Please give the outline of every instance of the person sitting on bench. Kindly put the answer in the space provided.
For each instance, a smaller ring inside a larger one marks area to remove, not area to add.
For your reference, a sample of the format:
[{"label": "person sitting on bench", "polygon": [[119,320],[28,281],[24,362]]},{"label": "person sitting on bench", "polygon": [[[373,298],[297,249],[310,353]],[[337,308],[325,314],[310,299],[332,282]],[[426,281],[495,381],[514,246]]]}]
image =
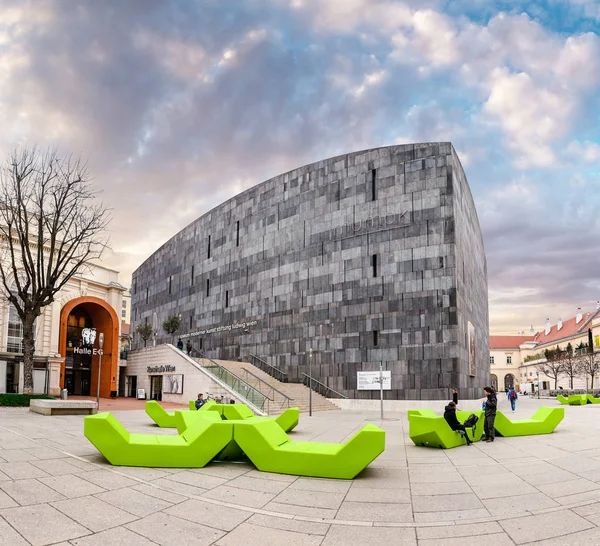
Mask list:
[{"label": "person sitting on bench", "polygon": [[452,401],[445,407],[444,418],[452,430],[458,432],[466,438],[467,445],[472,445],[473,442],[470,440],[468,434],[467,434],[465,425],[460,423],[457,418],[456,413],[456,404]]}]

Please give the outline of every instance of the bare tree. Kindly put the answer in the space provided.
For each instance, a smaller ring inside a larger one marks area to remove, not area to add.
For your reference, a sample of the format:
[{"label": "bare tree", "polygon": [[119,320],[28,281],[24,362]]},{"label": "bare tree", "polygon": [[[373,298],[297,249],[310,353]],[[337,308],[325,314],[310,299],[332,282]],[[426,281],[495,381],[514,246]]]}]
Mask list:
[{"label": "bare tree", "polygon": [[54,301],[54,297],[73,276],[85,270],[93,260],[100,258],[108,243],[105,233],[110,219],[107,209],[96,200],[99,192],[93,190],[90,183],[91,178],[85,164],[71,156],[60,157],[53,151],[41,152],[34,148],[14,152],[0,169],[0,235],[3,239],[1,247],[3,254],[0,258],[0,289],[8,301],[14,306],[23,326],[24,394],[31,394],[33,390],[34,323],[45,307]]},{"label": "bare tree", "polygon": [[586,377],[590,377],[591,381],[590,387],[593,391],[594,385],[594,380],[598,373],[600,368],[600,364],[598,354],[593,352],[585,354],[580,360],[579,363],[580,370],[582,374]]},{"label": "bare tree", "polygon": [[536,365],[536,370],[540,373],[544,374],[548,377],[554,379],[554,389],[557,389],[557,384],[559,376],[563,374],[563,364],[561,360],[549,360],[545,363]]},{"label": "bare tree", "polygon": [[569,377],[570,383],[570,389],[573,389],[573,381],[575,377],[581,376],[582,372],[580,364],[578,360],[574,355],[572,347],[570,343],[569,343],[566,350],[560,352],[560,360],[563,366],[562,371],[563,375]]}]

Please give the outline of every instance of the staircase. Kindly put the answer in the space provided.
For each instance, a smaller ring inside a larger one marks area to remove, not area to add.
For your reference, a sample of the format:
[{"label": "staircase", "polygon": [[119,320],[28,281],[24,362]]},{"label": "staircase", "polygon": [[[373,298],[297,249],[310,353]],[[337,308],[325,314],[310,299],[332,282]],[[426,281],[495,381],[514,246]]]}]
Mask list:
[{"label": "staircase", "polygon": [[[309,412],[309,388],[299,383],[284,383],[277,380],[255,366],[247,362],[243,362],[220,360],[213,360],[227,370],[270,398],[264,408],[265,412],[269,414],[278,414],[290,407],[297,407],[303,412]],[[312,411],[320,411],[338,410],[339,408],[324,397],[313,391],[312,396]],[[210,360],[197,358],[196,361],[203,366],[210,366]],[[290,398],[289,403],[286,397]]]}]

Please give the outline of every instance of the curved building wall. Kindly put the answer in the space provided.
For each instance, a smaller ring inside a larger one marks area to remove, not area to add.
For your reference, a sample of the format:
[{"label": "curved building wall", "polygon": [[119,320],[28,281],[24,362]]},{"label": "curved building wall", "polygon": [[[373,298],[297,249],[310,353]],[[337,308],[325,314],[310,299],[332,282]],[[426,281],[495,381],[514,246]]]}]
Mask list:
[{"label": "curved building wall", "polygon": [[[182,334],[191,340],[195,348],[214,358],[247,360],[251,353],[286,371],[292,380],[300,380],[308,367],[308,349],[313,349],[313,377],[351,397],[379,397],[379,392],[357,391],[356,371],[378,369],[380,360],[392,374],[392,388],[385,396],[394,399],[447,399],[450,389],[458,386],[462,397],[477,397],[489,380],[487,269],[483,242],[474,204],[463,169],[450,142],[385,147],[343,155],[299,168],[261,183],[208,212],[168,241],[133,273],[132,315],[134,326],[156,315],[160,325],[168,316],[182,314]],[[158,342],[169,340],[160,332]]]}]

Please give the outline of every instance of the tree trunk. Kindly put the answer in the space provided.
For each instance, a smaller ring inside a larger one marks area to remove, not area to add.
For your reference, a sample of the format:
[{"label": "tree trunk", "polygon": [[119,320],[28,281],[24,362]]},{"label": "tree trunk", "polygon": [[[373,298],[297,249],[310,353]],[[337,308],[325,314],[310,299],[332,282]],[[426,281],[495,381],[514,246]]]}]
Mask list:
[{"label": "tree trunk", "polygon": [[556,391],[557,387],[558,377],[555,377],[555,386],[554,388]]},{"label": "tree trunk", "polygon": [[24,379],[23,388],[23,394],[33,394],[33,364],[35,347],[34,336],[34,323],[36,316],[32,313],[28,313],[22,322],[23,328],[23,341],[22,339],[23,351]]}]

